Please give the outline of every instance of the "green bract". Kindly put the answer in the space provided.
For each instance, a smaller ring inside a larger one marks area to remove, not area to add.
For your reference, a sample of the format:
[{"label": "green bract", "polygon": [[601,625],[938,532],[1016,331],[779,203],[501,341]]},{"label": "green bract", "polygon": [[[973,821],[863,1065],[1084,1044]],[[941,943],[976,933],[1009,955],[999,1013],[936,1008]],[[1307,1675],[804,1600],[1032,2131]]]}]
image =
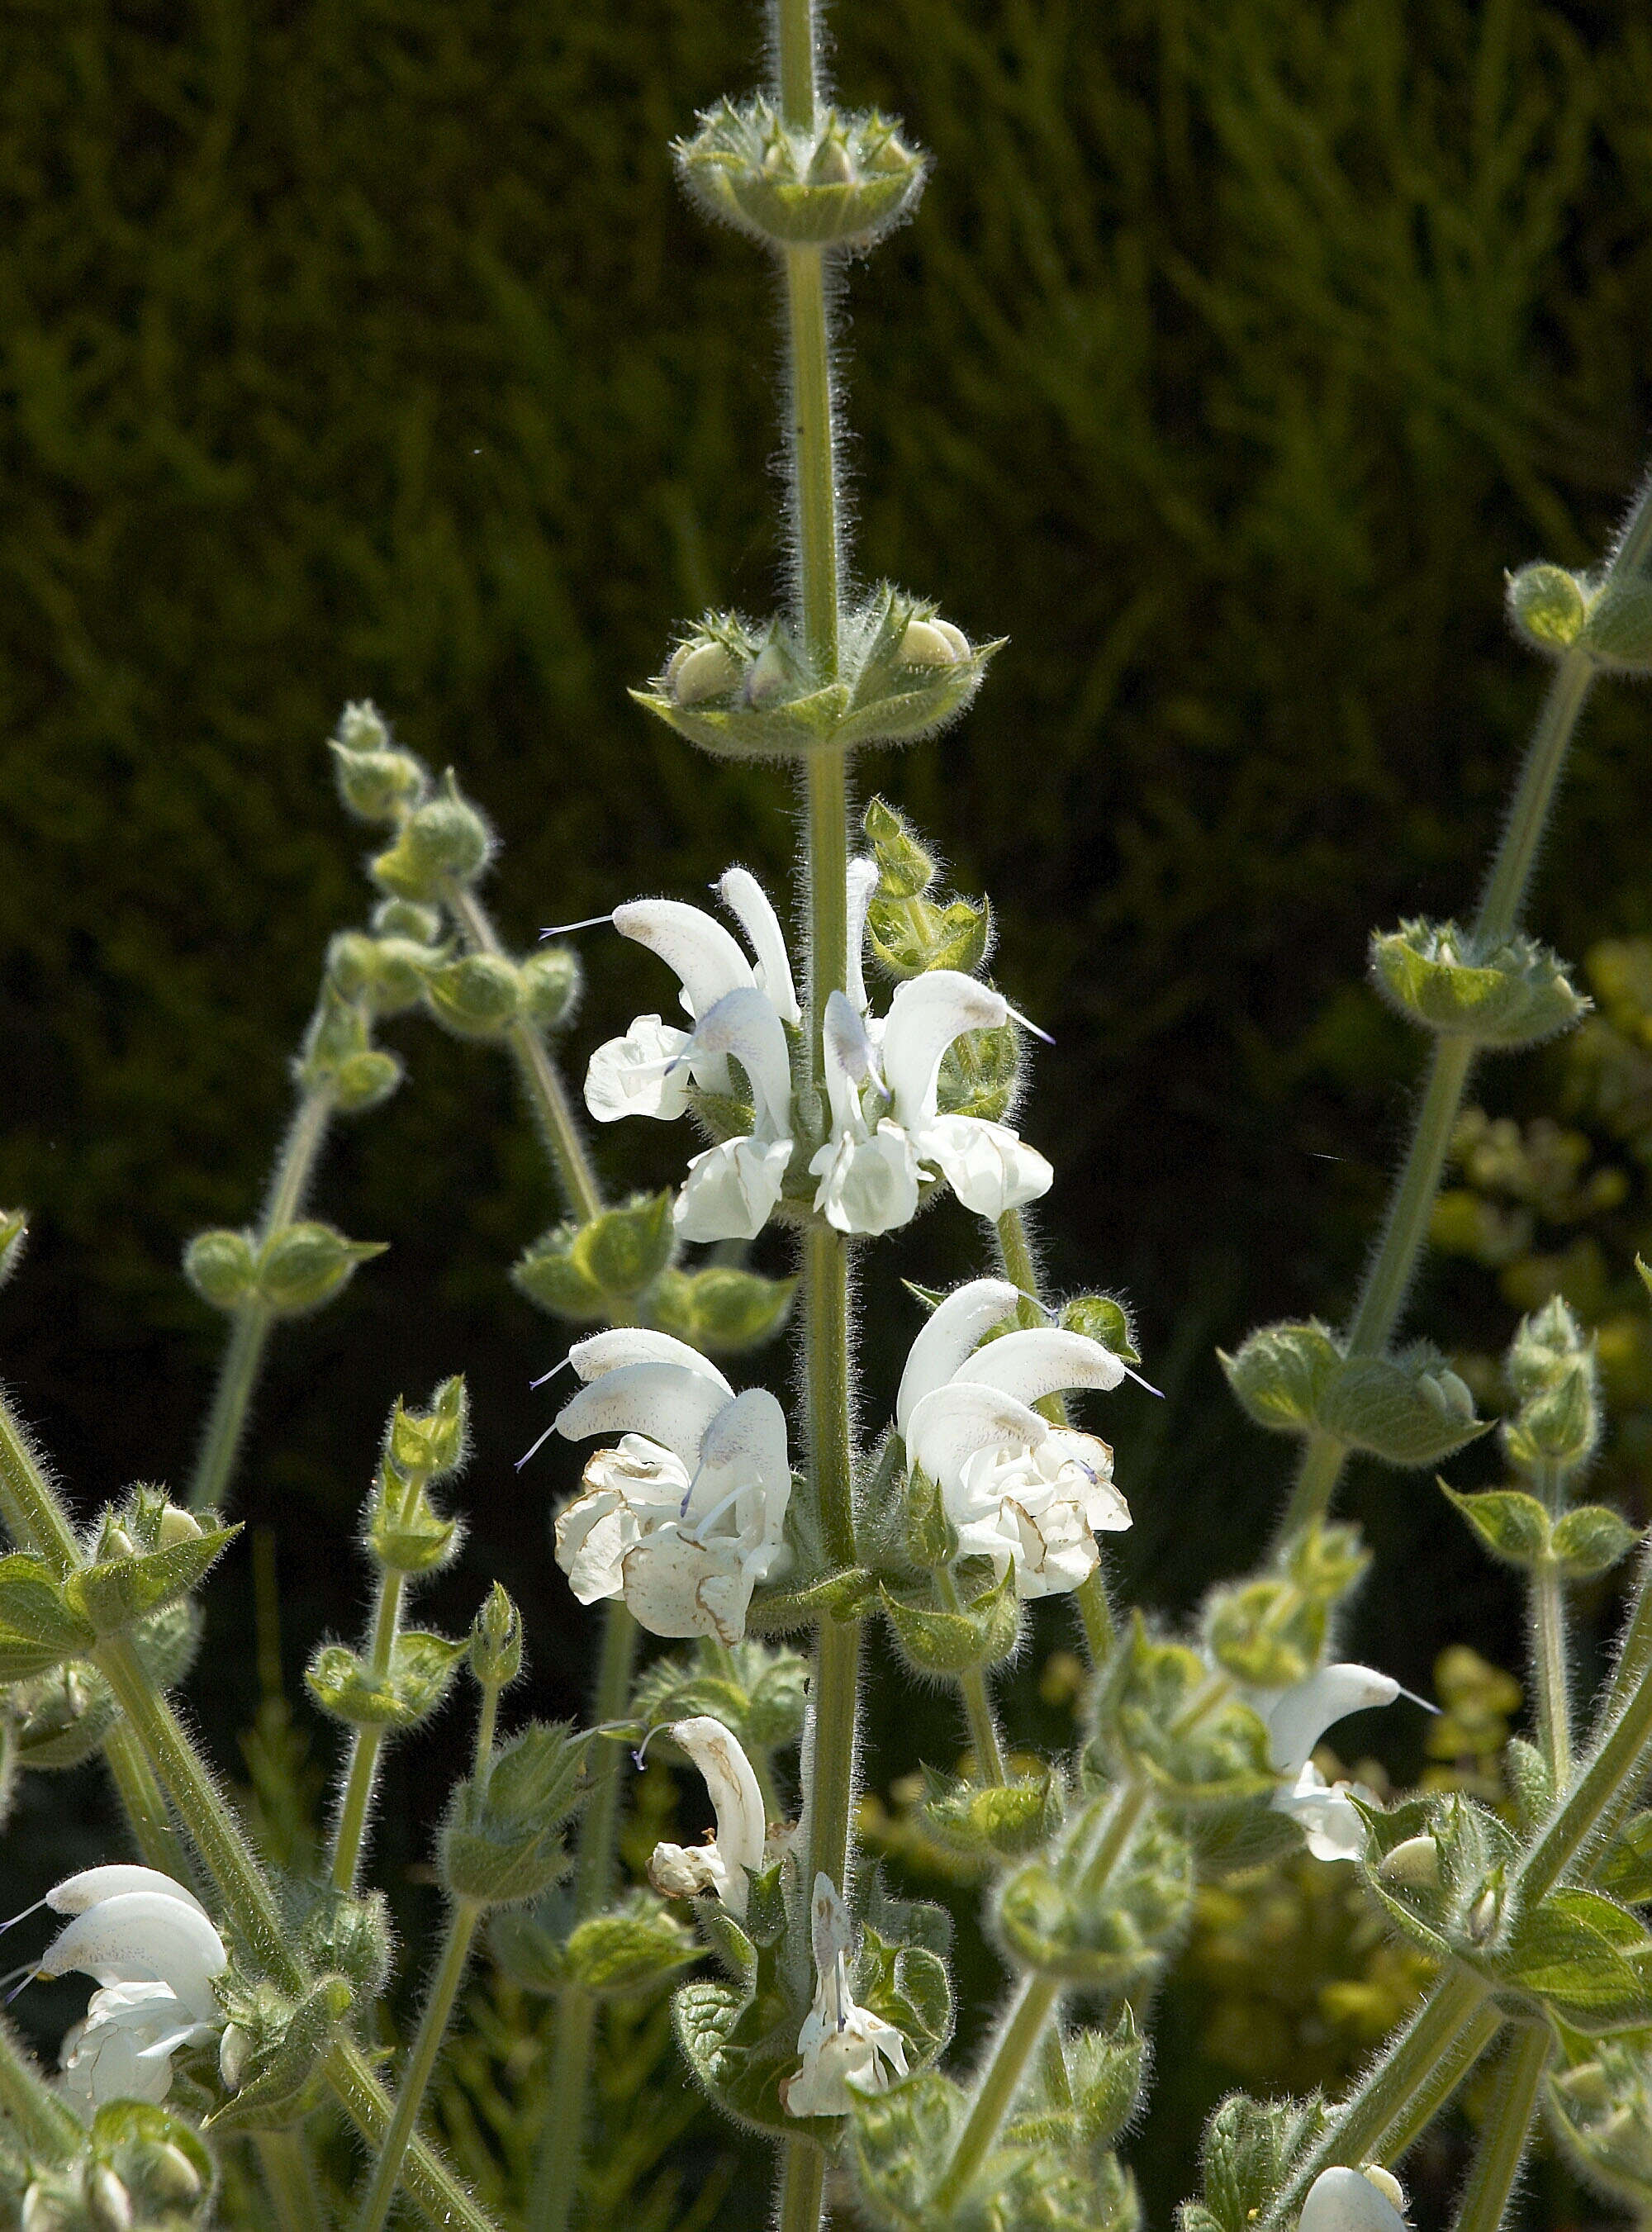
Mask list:
[{"label": "green bract", "polygon": [[1539,1498],[1513,1489],[1461,1495],[1441,1482],[1442,1489],[1491,1552],[1503,1561],[1531,1571],[1552,1565],[1576,1581],[1598,1577],[1620,1561],[1641,1539],[1640,1533],[1609,1507],[1580,1505],[1554,1521]]},{"label": "green bract", "polygon": [[1586,614],[1585,591],[1577,577],[1565,569],[1548,562],[1531,563],[1509,576],[1506,590],[1506,607],[1516,630],[1532,647],[1552,654],[1575,645],[1583,631]]},{"label": "green bract", "polygon": [[359,1265],[386,1251],[388,1243],[351,1243],[336,1227],[309,1220],[288,1226],[271,1236],[257,1256],[256,1300],[279,1316],[296,1316],[326,1305],[347,1285]]},{"label": "green bract", "polygon": [[1225,1677],[1214,1675],[1195,1651],[1182,1644],[1154,1640],[1137,1612],[1097,1702],[1099,1731],[1125,1766],[1147,1775],[1168,1801],[1181,1804],[1224,1803],[1273,1790],[1276,1779],[1270,1763],[1267,1730],[1258,1716],[1234,1696]]},{"label": "green bract", "polygon": [[1408,1019],[1441,1036],[1464,1036],[1484,1047],[1508,1048],[1535,1045],[1577,1022],[1592,1004],[1573,987],[1565,965],[1549,949],[1521,933],[1484,941],[1450,921],[1405,920],[1396,932],[1373,934],[1370,955],[1373,982],[1384,999]]},{"label": "green bract", "polygon": [[812,133],[789,131],[769,101],[760,96],[738,105],[726,100],[700,116],[698,133],[673,149],[684,184],[706,210],[759,239],[775,245],[864,248],[910,211],[922,189],[925,159],[902,144],[897,125],[877,114],[842,115],[831,109],[818,115]]},{"label": "green bract", "polygon": [[1150,1818],[1099,1886],[1086,1882],[1090,1857],[1103,1827],[1109,1801],[1103,1800],[1073,1816],[1050,1852],[1012,1873],[1000,1888],[995,1923],[1006,1952],[1019,1966],[1083,1989],[1121,1996],[1153,1976],[1189,1918],[1194,1889],[1193,1856],[1186,1839],[1163,1818]]},{"label": "green bract", "polygon": [[331,1716],[357,1727],[406,1729],[418,1724],[440,1707],[470,1646],[430,1632],[409,1628],[396,1637],[386,1670],[378,1672],[366,1658],[340,1644],[320,1646],[306,1669],[305,1684],[315,1705]]},{"label": "green bract", "polygon": [[943,665],[904,655],[909,627],[930,621],[935,607],[884,584],[844,620],[838,676],[827,681],[812,674],[805,654],[783,619],[757,629],[731,613],[709,614],[680,645],[664,676],[633,697],[690,741],[720,756],[744,759],[806,758],[814,752],[876,743],[910,742],[933,732],[962,711],[976,691],[998,642],[962,649]]},{"label": "green bract", "polygon": [[567,1724],[532,1723],[496,1752],[483,1791],[473,1779],[456,1785],[440,1831],[438,1872],[449,1894],[489,1905],[507,1905],[533,1898],[560,1878],[568,1865],[561,1833],[582,1802],[580,1781],[591,1737],[573,1735]]},{"label": "green bract", "polygon": [[952,1610],[926,1593],[923,1598],[884,1587],[881,1602],[904,1655],[922,1672],[953,1673],[996,1664],[1014,1654],[1019,1632],[1019,1611],[1013,1570],[1007,1569],[1003,1578]]},{"label": "green bract", "polygon": [[1441,1355],[1428,1343],[1416,1343],[1390,1358],[1347,1357],[1331,1332],[1317,1321],[1268,1327],[1249,1336],[1235,1355],[1217,1354],[1238,1401],[1257,1424],[1279,1431],[1305,1434],[1317,1430],[1394,1464],[1412,1467],[1428,1465],[1464,1446],[1487,1430],[1475,1418],[1470,1391]]},{"label": "green bract", "polygon": [[236,2090],[207,2118],[208,2129],[226,2131],[280,2131],[299,2123],[318,2105],[322,2094],[325,2063],[340,2025],[353,2003],[353,1993],[343,1976],[323,1977],[294,2005],[280,2011],[267,1991],[241,2008],[230,1999],[230,2022],[239,2028],[243,2015],[247,2017],[246,2044],[236,2068]]},{"label": "green bract", "polygon": [[540,1908],[512,1908],[496,1916],[489,1930],[489,1948],[506,1975],[526,1989],[551,1994],[573,1982],[599,1998],[619,2000],[654,1997],[703,1956],[695,1935],[653,1893],[638,1890],[617,1910],[575,1923],[556,1894]]}]

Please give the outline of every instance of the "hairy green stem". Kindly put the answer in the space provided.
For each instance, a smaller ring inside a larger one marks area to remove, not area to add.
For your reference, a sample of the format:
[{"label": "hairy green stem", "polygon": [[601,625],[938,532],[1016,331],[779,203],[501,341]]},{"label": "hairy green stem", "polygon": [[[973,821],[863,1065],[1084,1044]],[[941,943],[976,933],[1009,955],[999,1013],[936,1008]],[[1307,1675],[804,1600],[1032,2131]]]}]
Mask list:
[{"label": "hairy green stem", "polygon": [[[408,2143],[401,2178],[403,2190],[437,2232],[496,2232],[491,2219],[459,2183],[433,2151],[415,2136]],[[392,2105],[354,2041],[339,2035],[329,2050],[324,2067],[330,2089],[371,2149],[382,2145],[390,2129]]]},{"label": "hairy green stem", "polygon": [[[361,1724],[353,1731],[349,1764],[336,1822],[329,1873],[334,1889],[348,1894],[356,1886],[366,1827],[371,1814],[385,1731],[382,1725]],[[385,1566],[379,1573],[369,1652],[370,1670],[380,1678],[389,1674],[392,1664],[405,1593],[405,1576]],[[416,1469],[407,1476],[397,1517],[405,1524],[416,1515],[429,1474]]]},{"label": "hairy green stem", "polygon": [[931,2195],[928,2209],[940,2222],[957,2206],[988,2156],[1007,2115],[1030,2060],[1060,1997],[1060,1985],[1046,1976],[1025,1976],[995,2039],[966,2120],[944,2172]]},{"label": "hairy green stem", "polygon": [[300,2130],[262,2131],[255,2136],[256,2151],[279,2232],[319,2232],[327,2221],[304,2138]]},{"label": "hairy green stem", "polygon": [[[580,1223],[588,1223],[604,1210],[604,1197],[560,1072],[540,1030],[523,1018],[509,1026],[505,1036],[525,1094],[569,1209]],[[490,918],[471,888],[450,880],[443,894],[468,946],[474,951],[502,957],[504,950]]]},{"label": "hairy green stem", "polygon": [[172,1824],[160,1786],[131,1730],[123,1724],[113,1730],[103,1743],[105,1760],[143,1862],[188,1887],[191,1877],[186,1853]]},{"label": "hairy green stem", "polygon": [[386,2137],[381,2146],[359,2221],[359,2232],[380,2232],[387,2219],[410,2141],[467,1966],[476,1925],[485,1909],[475,1899],[458,1898],[452,1904],[442,1956],[429,1992]]},{"label": "hairy green stem", "polygon": [[1614,1719],[1609,1723],[1592,1757],[1519,1870],[1514,1883],[1524,1903],[1533,1904],[1558,1880],[1622,1793],[1629,1787],[1652,1736],[1652,1673],[1645,1673]]},{"label": "hairy green stem", "polygon": [[1538,2096],[1553,2043],[1547,2027],[1532,2026],[1516,2031],[1504,2056],[1493,2107],[1481,2127],[1473,2167],[1459,2207],[1454,2232],[1499,2232],[1509,2203],[1534,2121]]},{"label": "hairy green stem", "polygon": [[1556,1792],[1564,1792],[1570,1782],[1572,1762],[1571,1721],[1564,1583],[1558,1565],[1548,1561],[1532,1572],[1528,1589],[1528,1613],[1537,1697],[1539,1744],[1548,1762]]},{"label": "hairy green stem", "polygon": [[1467,1970],[1457,1969],[1448,1975],[1334,2115],[1331,2126],[1267,2213],[1267,2227],[1293,2221],[1307,2189],[1323,2170],[1339,2165],[1353,2167],[1388,2156],[1396,2159],[1411,2137],[1432,2117],[1494,2033],[1500,2018],[1486,2007],[1487,1986]]},{"label": "hairy green stem", "polygon": [[787,126],[807,131],[813,127],[817,94],[813,0],[781,0],[776,10],[776,47],[782,114]]},{"label": "hairy green stem", "polygon": [[[1002,1750],[982,1668],[975,1665],[961,1671],[957,1677],[969,1728],[975,1755],[976,1780],[1001,1788],[1007,1781]],[[961,1601],[950,1571],[943,1567],[934,1569],[936,1590],[944,1608],[956,1613],[962,1610]]]},{"label": "hairy green stem", "polygon": [[[243,1305],[234,1315],[190,1489],[190,1508],[195,1511],[224,1507],[275,1314],[257,1301]],[[295,1219],[303,1203],[334,1109],[334,1094],[327,1087],[302,1095],[279,1155],[255,1244],[260,1249]]]}]

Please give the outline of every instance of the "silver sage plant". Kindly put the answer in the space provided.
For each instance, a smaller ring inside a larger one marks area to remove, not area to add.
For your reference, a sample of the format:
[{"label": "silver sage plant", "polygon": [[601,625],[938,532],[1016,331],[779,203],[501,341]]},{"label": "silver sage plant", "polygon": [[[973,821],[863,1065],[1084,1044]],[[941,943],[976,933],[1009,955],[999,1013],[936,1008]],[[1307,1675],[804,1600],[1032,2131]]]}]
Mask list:
[{"label": "silver sage plant", "polygon": [[[85,1976],[87,2007],[49,2072],[0,2028],[0,2195],[23,2232],[182,2232],[211,2222],[376,2232],[398,2210],[437,2228],[560,2232],[595,2206],[598,2052],[606,2022],[658,2015],[667,2095],[692,2083],[716,2114],[774,2152],[780,2232],[814,2232],[826,2210],[889,2232],[1096,2232],[1137,2220],[1135,2183],[1119,2149],[1150,2075],[1154,1989],[1189,1927],[1197,1884],[1305,1846],[1359,1877],[1389,1926],[1433,1963],[1418,2008],[1343,2098],[1224,2100],[1181,2232],[1399,2232],[1406,2152],[1480,2063],[1494,2060],[1458,2232],[1503,2221],[1539,2114],[1580,2171],[1642,2215],[1652,2206],[1652,1594],[1643,1559],[1610,1679],[1594,1701],[1572,1692],[1569,1593],[1630,1556],[1636,1531],[1579,1496],[1603,1426],[1595,1356],[1561,1301],[1521,1324],[1500,1432],[1512,1485],[1448,1491],[1476,1538],[1526,1577],[1535,1741],[1514,1738],[1500,1808],[1459,1791],[1392,1802],[1335,1774],[1319,1741],[1343,1716],[1393,1704],[1399,1685],[1336,1638],[1370,1561],[1354,1528],[1331,1515],[1352,1452],[1431,1470],[1490,1430],[1447,1359],[1424,1343],[1397,1344],[1405,1301],[1469,1073],[1481,1054],[1535,1045],[1584,1012],[1564,965],[1520,926],[1544,829],[1578,717],[1597,676],[1652,671],[1652,504],[1644,492],[1601,568],[1514,574],[1508,607],[1553,679],[1473,920],[1424,921],[1375,938],[1376,987],[1433,1048],[1411,1139],[1351,1322],[1279,1324],[1221,1360],[1245,1411],[1300,1450],[1273,1545],[1252,1571],[1215,1587],[1180,1632],[1114,1602],[1105,1559],[1130,1502],[1115,1475],[1105,1398],[1140,1373],[1127,1312],[1106,1293],[1046,1294],[1026,1217],[1056,1177],[1020,1113],[1030,1027],[988,976],[986,902],[948,896],[922,838],[875,799],[851,838],[855,750],[930,736],[966,711],[997,646],[972,642],[923,595],[852,584],[833,401],[839,269],[912,211],[926,161],[899,125],[827,100],[811,0],[774,0],[769,90],[704,114],[675,153],[690,195],[768,258],[783,291],[792,600],[763,620],[719,611],[683,628],[638,704],[715,758],[787,766],[802,796],[803,884],[790,925],[771,893],[732,865],[715,907],[650,895],[614,908],[653,1007],[587,1055],[583,1100],[598,1126],[643,1119],[702,1135],[679,1186],[615,1203],[606,1196],[558,1054],[577,1009],[580,967],[557,933],[526,958],[502,944],[479,892],[495,839],[450,771],[439,782],[373,709],[348,707],[331,741],[346,805],[382,832],[367,926],[340,932],[294,1071],[297,1101],[262,1217],[191,1243],[194,1288],[227,1320],[223,1371],[187,1496],[139,1490],[78,1522],[25,1426],[0,1404],[0,1683],[13,1768],[44,1772],[100,1757],[129,1826],[106,1862],[42,1889],[52,1917],[21,1977]],[[303,1212],[334,1119],[361,1114],[398,1088],[401,1061],[374,1042],[381,1019],[415,1009],[513,1061],[566,1217],[524,1253],[513,1276],[533,1301],[585,1328],[566,1357],[534,1470],[554,1489],[554,1562],[603,1640],[589,1726],[501,1720],[522,1664],[522,1621],[496,1585],[466,1637],[408,1618],[415,1591],[457,1555],[451,1493],[467,1451],[467,1397],[456,1379],[418,1410],[398,1404],[386,1428],[357,1542],[373,1598],[358,1644],[327,1643],[305,1677],[338,1733],[338,1773],[326,1849],[311,1861],[241,1820],[172,1694],[188,1678],[200,1627],[195,1595],[236,1531],[223,1516],[267,1343],[282,1320],[325,1306],[374,1252]],[[870,1628],[892,1648],[875,1663],[954,1698],[969,1751],[958,1771],[930,1771],[923,1831],[981,1885],[983,1924],[1008,1976],[985,2047],[953,2058],[949,1917],[893,1894],[856,1846],[857,1749]],[[384,1754],[463,1683],[476,1709],[470,1770],[449,1795],[432,1859],[445,1919],[416,2028],[386,2053],[385,1998],[393,1967],[384,1895],[363,1878]],[[444,2051],[484,2021],[460,1995],[484,1948],[500,1978],[548,2012],[532,2040],[544,2081],[501,2141],[515,2168],[460,2175],[425,2112]],[[856,1289],[931,1201],[975,1222],[977,1274],[942,1294],[911,1290],[910,1340],[889,1418],[859,1416],[853,1399]],[[1036,1758],[1007,1740],[994,1694],[1029,1602],[1070,1602],[1089,1671],[1079,1742]],[[698,1846],[647,1835],[623,1889],[619,1842],[638,1760],[656,1742],[703,1781],[716,1829]],[[795,1318],[791,1403],[741,1383],[753,1351]],[[750,1268],[745,1244],[777,1226],[794,1253],[794,1278]],[[21,1213],[0,1222],[0,1267],[17,1268]]]}]

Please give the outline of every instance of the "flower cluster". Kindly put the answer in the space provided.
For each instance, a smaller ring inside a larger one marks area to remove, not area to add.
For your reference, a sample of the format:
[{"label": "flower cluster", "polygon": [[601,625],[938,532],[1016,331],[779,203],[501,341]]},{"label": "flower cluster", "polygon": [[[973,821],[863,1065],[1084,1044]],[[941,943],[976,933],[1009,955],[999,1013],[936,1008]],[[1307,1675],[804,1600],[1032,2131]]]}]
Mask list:
[{"label": "flower cluster", "polygon": [[1031,1405],[1052,1393],[1076,1388],[1116,1389],[1128,1374],[1124,1362],[1098,1340],[1057,1327],[1014,1331],[981,1343],[1017,1308],[1020,1290],[1004,1280],[984,1278],[962,1285],[939,1304],[910,1350],[897,1398],[896,1423],[911,1463],[936,1483],[963,1555],[986,1555],[999,1580],[1013,1567],[1017,1596],[1027,1599],[1076,1589],[1098,1564],[1096,1533],[1123,1530],[1131,1524],[1128,1506],[1112,1483],[1112,1450],[1096,1437],[1053,1425]]},{"label": "flower cluster", "polygon": [[172,1878],[139,1865],[110,1865],[81,1872],[56,1885],[42,1902],[54,1912],[73,1917],[39,1960],[35,1974],[49,1980],[79,1970],[97,1983],[85,2017],[64,2035],[60,2055],[64,2092],[87,2111],[112,2099],[164,2100],[170,2088],[175,2053],[217,2036],[224,2021],[212,1986],[229,1964],[222,1938],[199,1901]]},{"label": "flower cluster", "polygon": [[617,1328],[575,1343],[569,1358],[584,1386],[558,1413],[554,1429],[570,1440],[618,1431],[619,1444],[597,1451],[585,1467],[583,1491],[561,1510],[555,1525],[555,1557],[582,1605],[622,1594],[635,1619],[663,1637],[709,1636],[729,1644],[741,1638],[754,1586],[774,1574],[787,1555],[782,1532],[792,1486],[785,1416],[775,1397],[763,1389],[736,1395],[716,1365],[674,1336],[640,1328]]},{"label": "flower cluster", "polygon": [[1377,1671],[1354,1663],[1327,1664],[1303,1681],[1278,1690],[1247,1690],[1244,1698],[1268,1728],[1271,1762],[1284,1781],[1271,1801],[1274,1809],[1290,1816],[1302,1828],[1309,1852],[1322,1862],[1359,1859],[1364,1852],[1367,1830],[1353,1799],[1375,1806],[1376,1795],[1363,1786],[1341,1781],[1329,1786],[1311,1757],[1325,1730],[1350,1714],[1390,1704],[1403,1693],[1398,1681]]},{"label": "flower cluster", "polygon": [[[638,1114],[671,1121],[689,1109],[690,1088],[726,1101],[736,1093],[731,1062],[739,1064],[752,1125],[691,1159],[675,1213],[683,1238],[696,1242],[754,1238],[775,1210],[799,1145],[792,1064],[803,1019],[782,930],[771,902],[750,872],[735,866],[722,877],[717,890],[747,935],[752,960],[722,924],[700,908],[669,899],[635,901],[613,910],[613,926],[664,960],[678,976],[690,1031],[646,1014],[592,1054],[585,1085],[586,1106],[599,1122]],[[830,1133],[807,1159],[814,1211],[844,1233],[881,1234],[909,1223],[926,1187],[944,1179],[964,1206],[992,1219],[1043,1195],[1053,1179],[1049,1164],[1003,1123],[939,1110],[940,1071],[949,1048],[964,1033],[1006,1027],[1013,1012],[1000,993],[956,970],[936,969],[898,984],[884,1016],[871,1015],[861,963],[866,913],[879,873],[873,861],[854,860],[848,870],[849,986],[826,1000],[821,1025]]]}]

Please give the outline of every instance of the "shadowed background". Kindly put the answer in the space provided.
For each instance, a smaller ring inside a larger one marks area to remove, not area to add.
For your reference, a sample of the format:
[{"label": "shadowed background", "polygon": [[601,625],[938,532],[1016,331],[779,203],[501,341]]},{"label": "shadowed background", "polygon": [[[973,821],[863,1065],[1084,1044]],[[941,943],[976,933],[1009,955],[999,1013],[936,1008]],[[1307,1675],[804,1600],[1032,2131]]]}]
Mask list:
[{"label": "shadowed background", "polygon": [[[1123,1397],[1110,1418],[1138,1522],[1123,1562],[1150,1600],[1176,1607],[1260,1540],[1289,1454],[1237,1418],[1210,1358],[1258,1318],[1344,1308],[1403,1126],[1416,1049],[1358,984],[1367,931],[1409,912],[1467,911],[1543,680],[1501,621],[1505,567],[1595,559],[1642,464],[1652,404],[1652,30],[1629,6],[1273,0],[845,0],[832,11],[834,75],[852,100],[897,112],[937,164],[916,221],[845,281],[845,394],[858,573],[932,594],[971,635],[1009,637],[974,713],[943,742],[859,764],[999,910],[998,982],[1053,1035],[1021,1122],[1059,1172],[1042,1219],[1052,1277],[1127,1291],[1170,1403]],[[683,620],[712,601],[763,613],[779,594],[773,294],[757,255],[691,217],[673,188],[665,142],[761,68],[761,21],[751,1],[20,0],[0,72],[0,1039],[8,1052],[0,1198],[35,1212],[29,1262],[0,1305],[3,1372],[87,1507],[134,1477],[182,1478],[210,1386],[219,1329],[176,1273],[191,1231],[251,1217],[288,1106],[286,1071],[331,930],[365,916],[364,834],[338,811],[321,744],[346,697],[373,696],[429,762],[454,764],[504,840],[491,898],[511,939],[647,890],[692,896],[732,858],[783,884],[795,836],[787,776],[702,760],[627,702]],[[503,1062],[412,1020],[389,1027],[411,1078],[389,1106],[337,1134],[314,1203],[354,1236],[392,1243],[334,1307],[277,1338],[238,1509],[280,1530],[288,1677],[320,1633],[354,1625],[361,1580],[340,1551],[389,1402],[464,1369],[476,1405],[472,1549],[436,1609],[461,1620],[491,1572],[524,1599],[543,1705],[575,1705],[593,1633],[550,1581],[544,1518],[571,1465],[511,1468],[549,1412],[525,1385],[559,1346],[502,1272],[556,1212]],[[1646,701],[1611,685],[1590,710],[1537,896],[1532,925],[1571,955],[1603,933],[1652,929]],[[1428,1560],[1431,1585],[1370,1592],[1357,1642],[1414,1683],[1452,1638],[1514,1662],[1513,1602],[1420,1481],[1369,1475],[1353,1493],[1390,1573]],[[222,1748],[252,1710],[244,1557],[211,1590],[203,1716]],[[588,999],[571,1058],[669,990],[645,958],[587,933]],[[911,1323],[888,1249],[871,1259],[868,1414],[878,1416]],[[637,1125],[598,1143],[613,1187],[676,1173],[686,1135]],[[957,1276],[975,1237],[950,1204],[912,1235],[900,1268]],[[423,1856],[404,1767],[392,1770],[385,1859]],[[1541,1093],[1532,1062],[1487,1074],[1498,1108]]]}]

